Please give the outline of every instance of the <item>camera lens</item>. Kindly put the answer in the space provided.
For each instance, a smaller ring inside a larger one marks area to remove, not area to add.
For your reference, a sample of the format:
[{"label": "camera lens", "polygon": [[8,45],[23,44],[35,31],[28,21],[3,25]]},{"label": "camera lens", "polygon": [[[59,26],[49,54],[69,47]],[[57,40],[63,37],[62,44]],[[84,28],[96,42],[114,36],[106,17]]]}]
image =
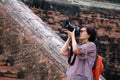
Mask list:
[{"label": "camera lens", "polygon": [[73,31],[75,28],[75,36],[79,36],[80,34],[80,28],[76,26],[74,26],[69,22],[71,21],[67,21],[64,27],[65,28],[69,30],[69,31]]}]

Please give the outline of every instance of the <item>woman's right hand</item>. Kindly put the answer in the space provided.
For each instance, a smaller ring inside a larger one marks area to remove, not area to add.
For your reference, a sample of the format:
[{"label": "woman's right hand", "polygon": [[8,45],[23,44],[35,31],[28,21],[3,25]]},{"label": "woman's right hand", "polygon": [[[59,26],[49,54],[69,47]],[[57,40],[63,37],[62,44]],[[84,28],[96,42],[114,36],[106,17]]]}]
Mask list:
[{"label": "woman's right hand", "polygon": [[72,32],[68,30],[64,31],[68,34],[68,38],[70,38],[72,40],[73,37],[75,37],[75,28]]}]

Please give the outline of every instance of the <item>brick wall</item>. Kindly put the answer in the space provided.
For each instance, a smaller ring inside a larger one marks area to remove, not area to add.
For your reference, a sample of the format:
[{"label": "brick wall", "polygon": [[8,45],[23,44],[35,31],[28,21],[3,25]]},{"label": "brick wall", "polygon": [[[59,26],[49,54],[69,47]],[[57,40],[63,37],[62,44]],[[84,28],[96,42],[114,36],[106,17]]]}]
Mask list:
[{"label": "brick wall", "polygon": [[[105,69],[103,75],[106,78],[110,80],[114,80],[112,79],[118,80],[120,72],[120,64],[119,66],[120,61],[119,58],[120,58],[119,54],[120,50],[120,15],[120,11],[118,10],[107,9],[91,7],[81,6],[79,6],[79,8],[74,5],[67,5],[61,4],[63,5],[57,4],[59,5],[52,3],[46,3],[47,5],[42,9],[31,8],[36,15],[37,15],[53,29],[63,40],[66,40],[67,37],[63,30],[64,22],[68,20],[72,20],[71,21],[75,26],[79,26],[81,25],[80,21],[82,20],[82,25],[90,24],[94,26],[98,33],[98,37],[96,42],[97,48],[97,52],[104,57],[104,61]],[[54,7],[52,8],[48,7],[51,6],[50,5]]]},{"label": "brick wall", "polygon": [[6,14],[2,8],[4,6],[0,5],[0,38],[1,54],[11,55],[15,61],[13,66],[17,67],[21,70],[23,71],[25,78],[23,79],[28,80],[57,80],[61,80],[61,76],[63,76],[65,69],[64,67],[61,71],[62,66],[61,68],[57,67],[62,65],[58,64],[57,64],[56,60],[52,57],[51,56],[48,52],[44,50],[42,46],[35,45],[34,41],[30,38],[26,38],[28,39],[25,38],[30,36],[23,36],[25,35],[24,33],[20,33],[20,30],[24,32],[25,29],[20,29],[20,26],[16,21]]},{"label": "brick wall", "polygon": [[[83,23],[82,25],[90,23],[98,30],[98,39],[96,42],[98,50],[98,54],[102,55],[104,58],[105,70],[103,76],[104,74],[105,78],[115,80],[119,79],[119,74],[120,70],[119,65],[120,61],[119,58],[120,56],[118,55],[120,51],[120,22],[120,17],[119,13],[120,11],[114,10],[104,9],[100,8],[96,8],[81,6],[79,8],[75,6],[67,5],[66,6],[62,5],[62,9],[60,3],[59,5],[53,4],[51,6],[52,10],[47,2],[46,4],[48,4],[44,9],[39,9],[31,8],[35,14],[39,16],[45,22],[59,35],[65,40],[66,40],[66,36],[64,32],[62,27],[65,20],[71,19],[72,23],[77,26],[79,26],[82,24],[79,24],[82,19]],[[59,66],[55,61],[50,55],[48,55],[46,51],[43,51],[42,47],[35,45],[34,46],[33,39],[29,38],[26,39],[27,36],[22,36],[25,34],[18,31],[20,30],[19,28],[20,25],[10,17],[8,16],[2,11],[0,16],[0,44],[3,48],[3,54],[13,55],[11,56],[13,56],[15,60],[15,65],[13,66],[17,66],[19,67],[24,71],[26,80],[40,80],[42,77],[42,80],[58,80],[60,79],[60,75],[62,75],[64,71],[64,69],[60,70],[58,66]],[[26,29],[22,28],[21,30],[23,31]],[[52,60],[55,63],[51,63]],[[52,65],[55,64],[56,64],[56,65]]]}]

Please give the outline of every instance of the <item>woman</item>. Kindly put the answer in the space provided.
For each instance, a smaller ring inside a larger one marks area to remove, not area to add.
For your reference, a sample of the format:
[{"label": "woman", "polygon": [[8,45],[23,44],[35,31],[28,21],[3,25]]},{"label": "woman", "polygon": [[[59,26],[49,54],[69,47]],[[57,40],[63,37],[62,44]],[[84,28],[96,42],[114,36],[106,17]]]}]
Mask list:
[{"label": "woman", "polygon": [[[65,43],[61,49],[61,55],[69,57],[68,58],[68,64],[69,62],[66,74],[67,76],[67,80],[93,80],[92,70],[92,66],[93,67],[96,56],[96,46],[94,42],[96,38],[96,32],[93,27],[88,26],[86,27],[82,27],[80,33],[79,38],[78,36],[78,41],[76,41],[75,36],[75,30],[71,31],[73,32],[67,31],[66,31],[68,34],[68,38]],[[69,48],[70,42],[72,47],[70,50]]]}]

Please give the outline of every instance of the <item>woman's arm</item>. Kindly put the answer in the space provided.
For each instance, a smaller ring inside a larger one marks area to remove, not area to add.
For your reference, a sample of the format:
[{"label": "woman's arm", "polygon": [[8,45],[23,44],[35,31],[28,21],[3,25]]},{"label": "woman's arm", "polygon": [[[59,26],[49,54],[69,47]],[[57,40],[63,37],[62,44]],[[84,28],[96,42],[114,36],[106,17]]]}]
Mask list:
[{"label": "woman's arm", "polygon": [[72,42],[73,52],[76,54],[82,54],[82,52],[78,49],[77,44],[75,37],[76,36],[72,36]]},{"label": "woman's arm", "polygon": [[69,33],[72,40],[72,44],[73,52],[76,54],[82,54],[82,52],[78,49],[77,44],[75,37],[75,30],[72,30],[74,31]]},{"label": "woman's arm", "polygon": [[60,54],[64,56],[68,56],[69,53],[68,52],[69,42],[70,44],[71,40],[69,36],[67,40],[65,43],[62,47],[60,53]]}]

